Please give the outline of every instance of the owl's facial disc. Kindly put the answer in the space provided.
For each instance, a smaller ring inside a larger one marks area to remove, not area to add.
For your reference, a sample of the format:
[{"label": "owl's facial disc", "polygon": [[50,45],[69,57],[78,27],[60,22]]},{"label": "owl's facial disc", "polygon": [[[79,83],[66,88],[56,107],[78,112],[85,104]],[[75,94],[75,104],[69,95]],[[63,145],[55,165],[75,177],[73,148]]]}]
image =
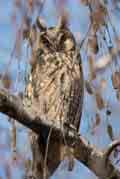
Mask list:
[{"label": "owl's facial disc", "polygon": [[41,32],[40,38],[40,42],[41,46],[43,49],[43,51],[47,50],[47,52],[55,51],[58,52],[67,52],[73,50],[74,50],[75,46],[75,42],[74,38],[71,34],[71,32],[67,29],[63,29],[59,30],[56,34],[56,27],[52,27],[48,28],[45,32]]}]

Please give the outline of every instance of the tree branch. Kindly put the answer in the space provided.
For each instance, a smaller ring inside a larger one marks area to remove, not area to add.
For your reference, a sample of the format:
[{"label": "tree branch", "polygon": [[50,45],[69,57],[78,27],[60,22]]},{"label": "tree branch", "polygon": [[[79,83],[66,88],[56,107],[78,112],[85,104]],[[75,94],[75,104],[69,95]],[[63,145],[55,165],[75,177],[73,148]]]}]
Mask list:
[{"label": "tree branch", "polygon": [[[113,145],[109,146],[107,151],[105,152],[101,151],[95,148],[96,147],[91,145],[81,136],[80,136],[73,131],[69,132],[71,133],[65,134],[65,136],[69,146],[74,148],[74,154],[75,158],[81,162],[93,172],[100,178],[103,179],[108,179],[106,178],[113,179],[120,179],[120,173],[111,163],[109,159],[108,160],[106,164],[106,157],[108,157],[111,152],[111,147],[113,150]],[[52,122],[46,120],[42,120],[42,119],[37,120],[36,116],[32,117],[29,114],[24,108],[23,104],[19,98],[11,94],[10,94],[5,90],[1,89],[0,92],[0,112],[1,112],[11,117],[25,126],[33,131],[38,134],[46,132],[48,132],[50,129],[52,125],[53,127],[52,131],[53,131],[52,137],[53,136],[55,141],[56,139],[57,136],[62,136],[62,132],[60,127],[58,126],[53,126],[53,125]],[[118,145],[118,140],[117,143]],[[114,147],[116,146],[115,144]]]}]

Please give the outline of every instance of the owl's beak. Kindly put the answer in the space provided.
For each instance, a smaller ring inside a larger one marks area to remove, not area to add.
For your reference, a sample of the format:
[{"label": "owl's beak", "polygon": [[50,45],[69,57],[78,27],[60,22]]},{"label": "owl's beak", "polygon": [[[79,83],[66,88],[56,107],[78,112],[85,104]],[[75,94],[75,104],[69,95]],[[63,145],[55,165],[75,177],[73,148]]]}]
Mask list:
[{"label": "owl's beak", "polygon": [[47,27],[44,21],[41,17],[37,17],[36,22],[38,28],[42,31],[46,31],[47,29]]}]

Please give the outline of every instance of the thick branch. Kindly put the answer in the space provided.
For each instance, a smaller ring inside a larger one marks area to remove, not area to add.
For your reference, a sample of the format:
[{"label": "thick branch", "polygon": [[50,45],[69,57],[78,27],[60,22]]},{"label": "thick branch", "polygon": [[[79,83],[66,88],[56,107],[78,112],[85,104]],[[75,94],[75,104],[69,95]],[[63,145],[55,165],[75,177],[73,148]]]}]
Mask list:
[{"label": "thick branch", "polygon": [[21,100],[17,97],[11,94],[5,90],[1,89],[0,92],[0,112],[4,113],[5,114],[19,122],[36,133],[38,133],[38,134],[43,131],[43,129],[45,130],[46,129],[48,130],[52,124],[45,123],[45,120],[43,123],[43,121],[39,119],[40,120],[34,120],[35,118],[30,116],[24,108],[24,107]]},{"label": "thick branch", "polygon": [[[108,179],[106,178],[113,179],[120,179],[120,172],[116,170],[109,160],[108,160],[106,165],[106,158],[111,150],[112,145],[108,147],[108,152],[104,152],[100,151],[93,146],[88,143],[84,138],[80,136],[75,134],[72,130],[71,133],[65,135],[68,145],[72,146],[75,150],[74,149],[75,153],[74,152],[75,157],[92,171],[100,178],[103,179]],[[15,96],[10,94],[6,91],[2,89],[1,91],[0,89],[0,112],[1,112],[13,118],[28,128],[32,130],[36,133],[38,134],[46,132],[48,132],[53,125],[53,136],[55,136],[55,141],[56,139],[57,141],[56,136],[62,136],[62,132],[60,128],[61,127],[55,126],[51,123],[49,121],[40,119],[38,120],[37,121],[36,116],[32,117],[30,116],[24,108],[22,103],[19,98]]]}]

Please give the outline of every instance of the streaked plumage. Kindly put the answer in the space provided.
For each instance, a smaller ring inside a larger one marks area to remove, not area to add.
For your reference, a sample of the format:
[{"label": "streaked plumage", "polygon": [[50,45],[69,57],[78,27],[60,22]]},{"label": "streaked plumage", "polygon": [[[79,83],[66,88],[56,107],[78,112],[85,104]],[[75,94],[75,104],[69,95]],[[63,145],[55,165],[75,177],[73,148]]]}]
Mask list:
[{"label": "streaked plumage", "polygon": [[[63,130],[65,122],[71,128],[78,132],[80,121],[82,109],[83,97],[83,77],[81,59],[75,40],[72,34],[62,21],[60,21],[59,25],[54,27],[48,28],[42,28],[40,21],[37,24],[42,32],[37,32],[37,38],[34,42],[33,50],[34,56],[34,65],[33,63],[27,86],[26,87],[26,98],[29,102],[28,110],[29,110],[37,116],[45,120],[49,120],[53,121],[53,125],[60,125]],[[48,164],[48,170],[53,171],[57,166],[60,160],[61,160],[62,150],[60,149],[62,145],[60,141],[51,141],[49,148],[47,164]],[[41,142],[40,145],[41,146],[40,151],[44,160],[46,140],[44,136],[39,137]]]}]

